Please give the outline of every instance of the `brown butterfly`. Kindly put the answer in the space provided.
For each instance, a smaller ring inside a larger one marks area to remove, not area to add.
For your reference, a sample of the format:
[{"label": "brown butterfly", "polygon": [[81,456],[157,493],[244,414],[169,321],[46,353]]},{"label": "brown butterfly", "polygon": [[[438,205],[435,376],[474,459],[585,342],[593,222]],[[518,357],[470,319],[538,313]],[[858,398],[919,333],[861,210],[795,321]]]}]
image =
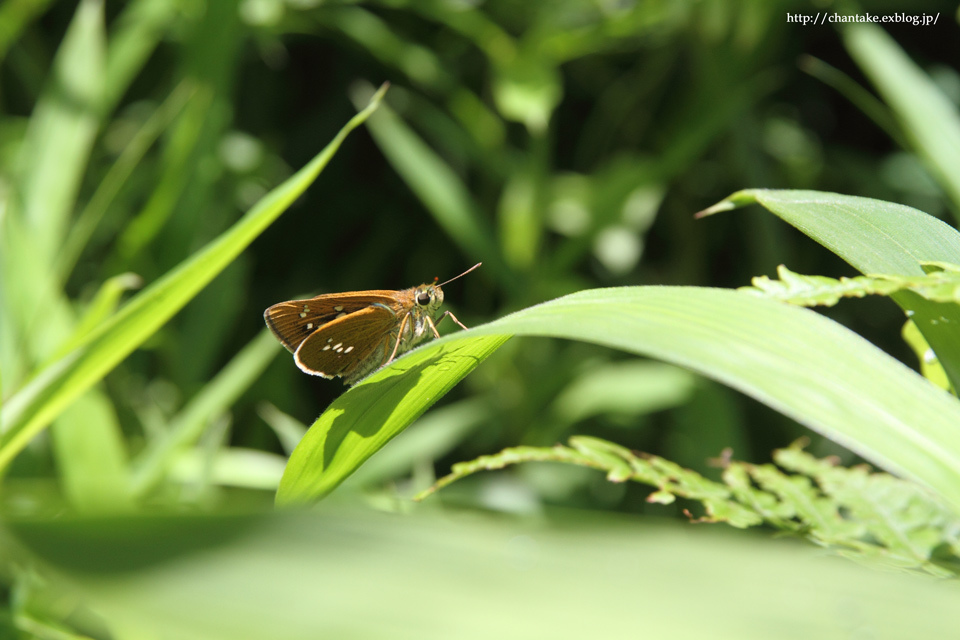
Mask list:
[{"label": "brown butterfly", "polygon": [[390,362],[399,354],[406,352],[427,336],[428,329],[438,338],[437,323],[448,315],[460,328],[467,329],[449,310],[438,321],[434,319],[443,301],[442,286],[479,267],[479,263],[463,273],[441,284],[426,284],[403,290],[374,290],[327,294],[304,300],[294,300],[275,304],[264,312],[265,322],[283,346],[293,353],[297,366],[306,373],[326,378],[343,377],[347,385],[352,385],[379,367]]}]

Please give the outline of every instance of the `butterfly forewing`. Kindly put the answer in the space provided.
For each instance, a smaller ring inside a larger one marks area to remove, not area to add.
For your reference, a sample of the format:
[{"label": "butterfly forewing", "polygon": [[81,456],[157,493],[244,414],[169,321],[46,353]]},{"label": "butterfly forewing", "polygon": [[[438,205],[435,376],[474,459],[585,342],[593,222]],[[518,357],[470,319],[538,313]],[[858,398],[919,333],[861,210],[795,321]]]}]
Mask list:
[{"label": "butterfly forewing", "polygon": [[297,364],[305,372],[329,378],[340,375],[349,380],[364,372],[358,372],[359,367],[375,368],[388,358],[393,348],[394,337],[392,333],[397,325],[397,317],[393,310],[381,304],[375,304],[328,322],[310,334],[296,349],[294,357]]},{"label": "butterfly forewing", "polygon": [[321,327],[337,319],[342,318],[376,304],[391,306],[394,302],[391,291],[371,290],[342,294],[326,294],[309,299],[288,301],[276,304],[268,308],[264,313],[265,322],[281,343],[291,352],[295,352],[302,342]]}]

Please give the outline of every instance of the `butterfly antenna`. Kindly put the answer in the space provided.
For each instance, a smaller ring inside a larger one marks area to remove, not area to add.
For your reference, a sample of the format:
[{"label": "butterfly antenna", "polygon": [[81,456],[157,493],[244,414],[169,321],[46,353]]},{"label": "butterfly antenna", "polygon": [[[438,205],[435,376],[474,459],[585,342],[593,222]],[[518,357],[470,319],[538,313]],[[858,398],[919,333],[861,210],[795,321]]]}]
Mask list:
[{"label": "butterfly antenna", "polygon": [[[436,286],[443,286],[465,275],[478,268],[483,264],[481,262],[468,269],[462,273]],[[435,278],[435,281],[439,278]]]}]

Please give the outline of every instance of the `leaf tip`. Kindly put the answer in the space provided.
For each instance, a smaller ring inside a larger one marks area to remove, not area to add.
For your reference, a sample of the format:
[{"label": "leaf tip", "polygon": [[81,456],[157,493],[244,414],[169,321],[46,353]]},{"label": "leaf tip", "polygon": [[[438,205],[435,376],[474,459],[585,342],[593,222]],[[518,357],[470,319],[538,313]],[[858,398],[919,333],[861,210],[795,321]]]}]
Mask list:
[{"label": "leaf tip", "polygon": [[370,103],[373,104],[379,104],[383,98],[385,94],[390,87],[390,81],[384,81],[371,98]]},{"label": "leaf tip", "polygon": [[723,200],[708,208],[694,214],[694,219],[700,219],[718,213],[731,210],[755,203],[757,199],[756,194],[758,190],[754,189],[749,189],[736,192]]}]

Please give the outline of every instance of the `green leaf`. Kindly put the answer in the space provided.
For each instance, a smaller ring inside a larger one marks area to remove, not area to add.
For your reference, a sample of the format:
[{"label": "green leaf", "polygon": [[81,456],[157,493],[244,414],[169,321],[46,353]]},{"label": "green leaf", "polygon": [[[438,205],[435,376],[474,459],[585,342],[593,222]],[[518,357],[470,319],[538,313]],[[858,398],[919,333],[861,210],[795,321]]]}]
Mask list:
[{"label": "green leaf", "polygon": [[169,126],[197,91],[195,83],[183,80],[132,136],[117,159],[100,182],[90,199],[73,221],[70,234],[66,238],[57,258],[56,272],[61,281],[66,279],[98,226],[112,208],[120,192],[155,141]]},{"label": "green leaf", "polygon": [[270,403],[263,403],[258,408],[258,414],[274,432],[280,442],[282,448],[287,454],[291,453],[307,431],[307,427],[302,422],[280,410]]},{"label": "green leaf", "polygon": [[213,452],[210,460],[205,459],[204,453],[196,449],[183,452],[173,461],[168,471],[171,480],[182,484],[197,483],[197,478],[207,476],[210,483],[221,486],[239,487],[260,490],[275,491],[285,468],[286,458],[277,454],[260,450],[235,447],[224,447]]},{"label": "green leaf", "polygon": [[96,612],[107,636],[132,638],[173,637],[188,640],[342,638],[500,638],[634,637],[641,626],[644,637],[767,640],[772,637],[829,638],[854,627],[878,638],[951,637],[956,631],[956,586],[832,561],[822,551],[758,537],[726,536],[704,528],[658,526],[586,512],[554,514],[548,527],[477,514],[466,518],[417,512],[408,517],[372,512],[325,511],[321,513],[282,514],[271,517],[192,517],[5,523],[4,554],[32,567],[42,583],[59,586],[62,601]]},{"label": "green leaf", "polygon": [[701,217],[753,204],[759,204],[835,253],[864,274],[923,275],[922,261],[939,261],[960,264],[960,233],[945,223],[914,208],[874,199],[818,191],[750,189],[739,191],[697,215]]},{"label": "green leaf", "polygon": [[130,511],[134,505],[129,490],[129,461],[122,430],[113,405],[103,391],[95,387],[82,395],[59,416],[51,429],[51,434],[60,483],[71,507],[82,513],[105,513]]},{"label": "green leaf", "polygon": [[0,468],[5,467],[19,451],[74,400],[97,382],[162,326],[227,266],[311,184],[327,164],[348,134],[362,123],[376,108],[386,88],[382,87],[365,110],[357,114],[313,160],[258,202],[245,216],[212,242],[141,292],[97,330],[85,344],[45,369],[7,401],[0,415]]},{"label": "green leaf", "polygon": [[[54,263],[67,232],[69,221],[100,123],[103,78],[105,35],[102,0],[85,0],[79,3],[54,60],[51,74],[30,119],[28,130],[21,145],[17,178],[14,182],[15,196],[9,202],[9,211],[0,222],[0,253],[2,257],[0,290],[3,321],[11,323],[19,337],[17,348],[27,350],[31,363],[46,360],[72,331],[73,315],[55,274]],[[16,370],[12,383],[19,382]]]},{"label": "green leaf", "polygon": [[182,195],[193,177],[192,170],[197,157],[197,149],[206,127],[210,125],[208,118],[214,107],[216,95],[209,86],[199,85],[178,115],[176,121],[171,128],[169,143],[164,147],[163,160],[163,172],[149,200],[138,214],[125,224],[118,240],[119,253],[124,257],[122,264],[127,264],[147,246],[152,242],[173,214]]},{"label": "green leaf", "polygon": [[751,287],[740,287],[740,291],[759,295],[801,306],[834,306],[842,297],[863,297],[867,295],[887,295],[901,288],[894,282],[862,276],[852,278],[842,277],[838,279],[818,275],[810,276],[794,273],[781,264],[777,269],[778,281],[765,276],[753,277]]},{"label": "green leaf", "polygon": [[902,326],[901,336],[917,357],[922,375],[937,386],[948,391],[954,391],[946,374],[937,357],[913,322],[909,320]]},{"label": "green leaf", "polygon": [[25,374],[20,369],[34,369],[38,363],[47,361],[74,333],[75,319],[74,310],[57,283],[49,262],[38,258],[42,253],[38,237],[31,232],[16,210],[12,207],[9,215],[4,216],[0,222],[0,297],[0,313],[5,332],[4,341],[4,365],[8,374],[13,374],[7,381],[15,389]]},{"label": "green leaf", "polygon": [[394,31],[389,23],[373,13],[357,6],[339,5],[316,15],[317,19],[338,30],[364,48],[364,50],[384,64],[400,70],[416,84],[435,89],[447,89],[456,83],[438,55],[429,49],[402,37]]},{"label": "green leaf", "polygon": [[54,73],[32,115],[27,137],[22,146],[23,158],[22,194],[25,222],[37,237],[37,247],[46,261],[52,261],[66,234],[68,222],[95,137],[100,125],[105,51],[105,32],[102,0],[83,0],[79,5],[54,61]]},{"label": "green leaf", "polygon": [[635,481],[656,488],[646,501],[670,504],[678,497],[700,501],[708,514],[704,521],[728,523],[735,527],[744,528],[761,524],[764,519],[749,507],[739,504],[734,498],[734,492],[722,484],[704,478],[698,474],[657,456],[638,456],[628,449],[604,440],[583,436],[575,436],[570,439],[570,446],[536,447],[525,446],[509,448],[493,455],[482,456],[472,461],[455,464],[450,474],[437,481],[433,486],[417,495],[414,499],[421,500],[455,481],[479,471],[501,469],[509,465],[530,462],[556,462],[586,467],[604,471],[611,482]]},{"label": "green leaf", "polygon": [[923,158],[935,177],[953,201],[955,211],[960,210],[960,118],[957,107],[907,55],[888,34],[876,25],[856,24],[843,29],[844,40],[848,50],[891,108],[901,125],[915,152]]},{"label": "green leaf", "polygon": [[960,403],[848,329],[811,311],[727,290],[666,287],[626,287],[584,291],[514,313],[500,320],[442,338],[404,355],[337,399],[317,421],[294,452],[277,495],[278,504],[316,500],[332,490],[364,460],[391,439],[512,334],[581,340],[671,362],[713,378],[745,393],[855,451],[880,466],[922,482],[960,510]]},{"label": "green leaf", "polygon": [[[924,264],[931,262],[960,264],[960,233],[945,223],[913,208],[872,199],[814,191],[753,189],[740,191],[700,213],[700,217],[752,204],[759,204],[833,252],[864,274],[885,274],[907,276],[921,276],[925,273]],[[960,309],[956,305],[928,301],[908,290],[890,296],[915,323],[936,354],[955,388],[960,388],[960,332],[953,328],[960,326]]]},{"label": "green leaf", "polygon": [[318,499],[331,491],[367,459],[402,431],[502,344],[509,336],[487,335],[468,340],[436,341],[427,348],[415,350],[373,374],[334,401],[314,423],[292,453],[278,490],[276,500],[278,505],[298,504]]},{"label": "green leaf", "polygon": [[377,454],[348,479],[347,483],[359,486],[370,486],[409,473],[418,462],[436,460],[456,447],[466,435],[491,419],[494,413],[492,403],[482,398],[474,398],[453,403],[439,408],[420,418]]},{"label": "green leaf", "polygon": [[142,280],[138,275],[131,273],[123,273],[108,279],[103,283],[95,296],[88,305],[78,322],[73,334],[66,343],[59,348],[52,360],[58,359],[85,343],[95,329],[117,310],[124,292],[142,287]]}]

